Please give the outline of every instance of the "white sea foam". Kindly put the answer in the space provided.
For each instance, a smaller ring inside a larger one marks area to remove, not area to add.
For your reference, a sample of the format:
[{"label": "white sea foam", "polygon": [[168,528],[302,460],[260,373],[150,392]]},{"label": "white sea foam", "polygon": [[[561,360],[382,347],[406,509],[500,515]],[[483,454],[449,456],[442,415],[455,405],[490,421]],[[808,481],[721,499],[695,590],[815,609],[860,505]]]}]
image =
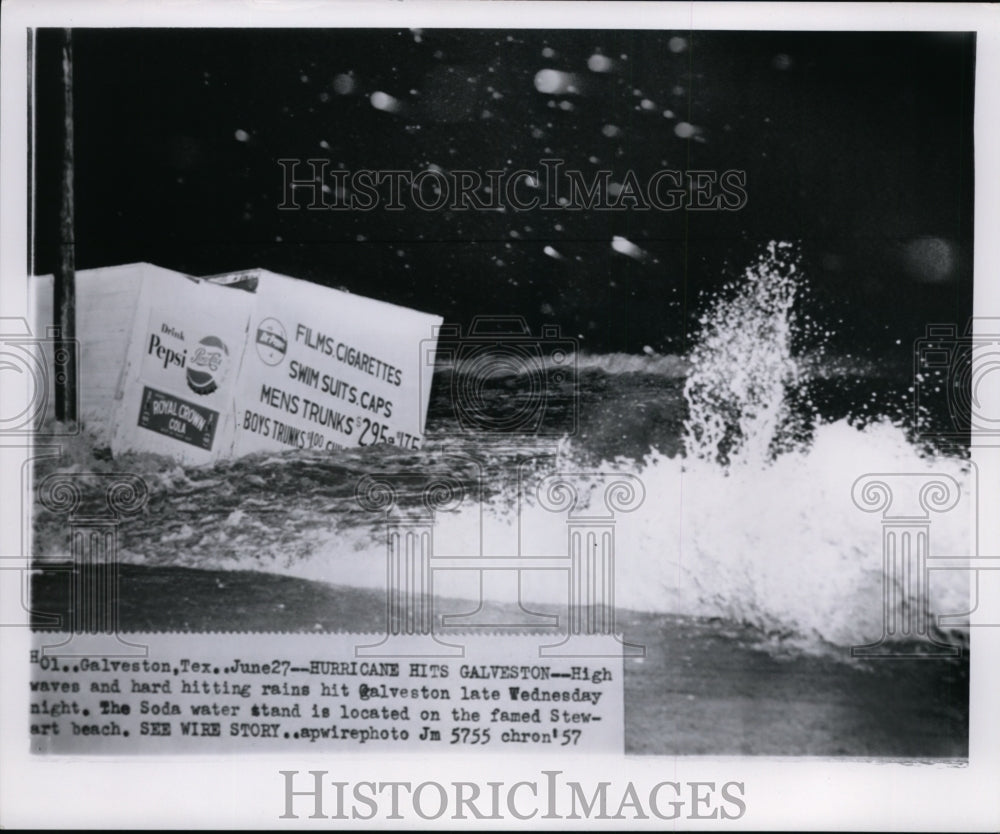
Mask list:
[{"label": "white sea foam", "polygon": [[[952,476],[961,486],[962,497],[955,509],[930,519],[931,555],[968,553],[973,529],[974,483],[966,461],[925,454],[909,443],[904,429],[885,420],[858,426],[844,420],[825,422],[817,415],[807,444],[785,443],[792,419],[787,397],[801,382],[801,367],[792,342],[802,323],[795,315],[795,300],[802,281],[792,246],[772,242],[738,282],[723,289],[704,317],[684,389],[689,409],[685,440],[687,455],[672,458],[653,450],[641,463],[622,459],[587,469],[634,476],[643,483],[646,499],[636,511],[616,517],[616,604],[618,608],[727,618],[747,622],[809,648],[860,644],[878,640],[884,627],[881,517],[863,511],[852,502],[852,484],[865,473],[905,473]],[[498,499],[482,513],[476,504],[438,516],[434,545],[442,555],[559,555],[567,551],[566,517],[549,512],[535,501],[519,510]],[[329,548],[323,561],[330,573],[376,588],[384,584],[382,550],[366,536],[357,533],[350,548]],[[927,605],[933,614],[960,613],[968,609],[968,576],[960,571],[932,571],[930,600],[897,594],[900,610]],[[565,576],[560,573],[523,571],[520,591],[525,601],[559,602],[566,599]],[[479,575],[439,573],[438,592],[473,598],[478,592]],[[483,595],[496,602],[515,602],[517,585],[484,573]],[[595,481],[578,473],[571,447],[558,469],[583,494]],[[645,356],[629,362],[604,358],[581,363],[627,373],[647,364]]]},{"label": "white sea foam", "polygon": [[[641,464],[623,460],[602,464],[600,472],[636,475],[645,489],[645,500],[637,510],[615,517],[616,608],[725,618],[750,623],[809,650],[877,641],[883,630],[882,528],[879,516],[864,512],[852,502],[852,485],[860,475],[871,472],[898,472],[952,475],[962,487],[962,497],[955,509],[931,519],[931,555],[969,553],[974,483],[963,460],[922,457],[899,428],[883,421],[860,428],[840,421],[817,427],[810,447],[788,452],[763,467],[725,466],[713,461],[667,457],[653,451]],[[549,512],[533,500],[519,511],[498,498],[484,509],[469,501],[456,511],[437,515],[434,553],[444,556],[555,556],[567,554],[566,515]],[[368,529],[356,528],[333,535],[311,558],[287,567],[287,571],[303,577],[373,588],[385,586],[385,544]],[[963,571],[932,571],[929,607],[933,614],[958,614],[968,609],[968,577]],[[523,602],[564,603],[568,596],[564,571],[522,571],[520,589]],[[475,599],[480,592],[480,574],[468,571],[436,571],[436,593],[445,596]],[[516,602],[518,585],[492,570],[483,574],[482,595],[493,602]],[[567,480],[583,494],[600,481],[566,466]],[[898,594],[901,608],[921,606],[926,601]]]}]

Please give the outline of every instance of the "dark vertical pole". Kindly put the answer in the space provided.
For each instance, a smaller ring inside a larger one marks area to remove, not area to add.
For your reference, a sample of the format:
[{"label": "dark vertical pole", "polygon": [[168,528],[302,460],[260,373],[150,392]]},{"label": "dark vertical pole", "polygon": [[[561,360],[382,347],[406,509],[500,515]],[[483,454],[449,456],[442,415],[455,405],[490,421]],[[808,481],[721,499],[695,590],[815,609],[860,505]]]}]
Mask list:
[{"label": "dark vertical pole", "polygon": [[[76,339],[75,306],[74,165],[73,85],[72,70],[72,35],[70,29],[64,29],[61,48],[63,102],[63,149],[61,177],[59,223],[59,257],[54,276],[53,290],[54,324],[59,330],[58,338],[71,342]],[[69,350],[69,360],[56,376],[55,393],[56,420],[65,422],[77,420],[76,383],[76,351]]]},{"label": "dark vertical pole", "polygon": [[37,228],[35,214],[35,113],[36,63],[37,59],[35,35],[35,29],[28,27],[27,32],[28,80],[27,112],[28,185],[27,198],[27,259],[26,270],[28,275],[35,275],[35,266],[34,247]]}]

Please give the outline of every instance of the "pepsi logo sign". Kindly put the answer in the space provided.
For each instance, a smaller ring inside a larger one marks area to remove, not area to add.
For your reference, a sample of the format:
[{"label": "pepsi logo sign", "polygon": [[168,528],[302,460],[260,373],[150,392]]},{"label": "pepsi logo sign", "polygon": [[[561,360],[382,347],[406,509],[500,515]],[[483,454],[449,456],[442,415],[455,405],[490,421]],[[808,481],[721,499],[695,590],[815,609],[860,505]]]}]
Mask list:
[{"label": "pepsi logo sign", "polygon": [[202,338],[188,360],[186,374],[188,386],[196,393],[204,396],[216,391],[223,380],[228,369],[229,359],[229,350],[223,341],[217,337],[212,335]]}]

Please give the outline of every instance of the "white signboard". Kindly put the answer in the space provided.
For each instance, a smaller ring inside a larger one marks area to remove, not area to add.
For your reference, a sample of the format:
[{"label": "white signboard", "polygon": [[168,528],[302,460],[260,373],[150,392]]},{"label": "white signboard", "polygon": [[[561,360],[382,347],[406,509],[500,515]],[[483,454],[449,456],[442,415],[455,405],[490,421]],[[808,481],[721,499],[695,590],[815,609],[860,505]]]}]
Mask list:
[{"label": "white signboard", "polygon": [[260,270],[245,354],[235,394],[238,409],[234,451],[237,456],[261,450],[353,448],[386,443],[409,449],[420,448],[422,418],[428,406],[429,386],[420,386],[420,354],[443,319]]},{"label": "white signboard", "polygon": [[206,463],[222,457],[293,448],[332,450],[385,443],[418,450],[430,386],[420,384],[420,351],[431,349],[441,318],[260,270],[201,279],[156,277],[143,279],[115,420],[113,451],[138,450],[167,454],[187,462]]},{"label": "white signboard", "polygon": [[127,356],[122,397],[117,408],[112,446],[116,454],[127,449],[161,453],[193,463],[206,463],[231,453],[234,421],[233,394],[245,344],[247,324],[254,298],[245,292],[181,277],[144,279]]}]

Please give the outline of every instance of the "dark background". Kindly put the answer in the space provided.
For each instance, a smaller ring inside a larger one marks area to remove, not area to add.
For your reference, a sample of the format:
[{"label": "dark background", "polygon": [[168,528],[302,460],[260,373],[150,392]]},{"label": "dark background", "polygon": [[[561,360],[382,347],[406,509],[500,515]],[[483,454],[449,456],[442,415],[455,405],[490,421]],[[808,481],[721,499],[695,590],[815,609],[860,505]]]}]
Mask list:
[{"label": "dark background", "polygon": [[[464,325],[475,315],[522,314],[534,328],[553,321],[589,351],[684,351],[705,292],[738,275],[767,240],[798,241],[811,290],[808,312],[833,329],[833,349],[887,356],[923,333],[926,322],[964,322],[971,313],[972,279],[974,35],[949,33],[802,33],[597,31],[77,29],[73,31],[76,151],[76,264],[79,269],[143,260],[199,276],[257,266],[445,316]],[[541,158],[558,157],[586,174],[611,167],[618,181],[630,168],[643,180],[658,169],[747,170],[749,202],[740,212],[589,211],[467,212],[433,211],[281,212],[282,172],[276,159],[329,157],[333,169],[538,169]],[[58,31],[37,31],[35,273],[52,272],[56,253],[60,107]],[[578,95],[554,96],[537,91],[534,74],[545,68],[576,72],[586,84]],[[611,250],[612,235],[623,235],[650,254],[641,262]],[[377,110],[369,99],[378,90],[404,102],[401,114]],[[612,73],[591,73],[586,60],[597,52],[615,59]],[[681,120],[701,128],[700,140],[679,138],[673,128]],[[684,50],[671,49],[671,38],[684,38]],[[610,138],[602,129],[610,123],[621,131]],[[550,244],[564,259],[543,254]]]}]

